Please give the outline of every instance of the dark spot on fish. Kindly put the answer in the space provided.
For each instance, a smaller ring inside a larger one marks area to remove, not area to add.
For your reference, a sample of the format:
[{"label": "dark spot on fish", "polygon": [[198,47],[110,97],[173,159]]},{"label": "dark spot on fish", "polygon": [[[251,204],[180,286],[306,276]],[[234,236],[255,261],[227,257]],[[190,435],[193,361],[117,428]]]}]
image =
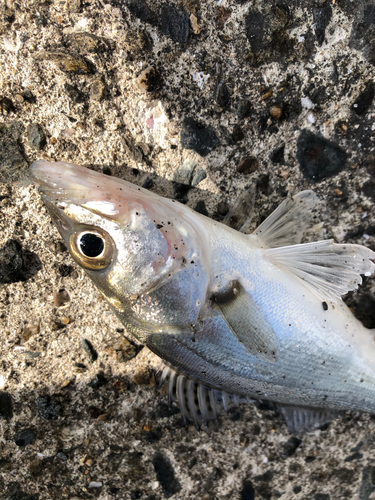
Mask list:
[{"label": "dark spot on fish", "polygon": [[323,302],[322,303],[323,308],[326,312],[328,309],[328,305],[325,301]]},{"label": "dark spot on fish", "polygon": [[164,226],[162,224],[158,224],[156,225],[157,229],[160,229]]}]

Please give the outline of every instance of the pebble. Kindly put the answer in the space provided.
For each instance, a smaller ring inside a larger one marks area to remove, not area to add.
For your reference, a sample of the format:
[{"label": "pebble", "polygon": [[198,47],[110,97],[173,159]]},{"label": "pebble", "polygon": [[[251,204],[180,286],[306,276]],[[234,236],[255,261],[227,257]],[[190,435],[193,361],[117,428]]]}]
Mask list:
[{"label": "pebble", "polygon": [[214,97],[219,106],[223,107],[221,108],[226,108],[229,104],[231,98],[230,93],[225,83],[226,82],[220,81],[216,87]]},{"label": "pebble", "polygon": [[196,205],[194,209],[197,212],[208,217],[209,216],[204,200],[199,200]]},{"label": "pebble", "polygon": [[192,187],[196,187],[199,183],[207,177],[207,174],[205,170],[201,166],[197,166],[194,171],[194,173],[191,181],[191,185]]},{"label": "pebble", "polygon": [[218,203],[217,207],[217,211],[220,216],[226,216],[229,211],[230,208],[228,203],[224,201],[222,201]]},{"label": "pebble", "polygon": [[161,27],[162,33],[170,38],[175,42],[186,43],[188,39],[190,26],[189,14],[184,10],[179,10],[175,7],[167,4],[163,4],[161,11]]},{"label": "pebble", "polygon": [[132,378],[132,382],[138,385],[144,385],[149,387],[153,387],[155,384],[155,377],[153,372],[147,368],[145,367],[140,367],[135,373]]},{"label": "pebble", "polygon": [[239,119],[243,119],[249,116],[251,111],[251,105],[249,100],[247,99],[243,99],[238,102],[236,109],[236,113]]},{"label": "pebble", "polygon": [[130,30],[125,33],[122,41],[123,41],[124,46],[127,51],[133,54],[141,54],[147,51],[151,51],[152,46],[151,42],[147,36],[146,33],[140,30]]},{"label": "pebble", "polygon": [[190,19],[191,26],[194,33],[195,34],[197,35],[200,34],[200,26],[199,26],[197,17],[193,14],[191,14],[189,19]]},{"label": "pebble", "polygon": [[106,52],[110,45],[110,41],[102,37],[97,36],[90,33],[84,32],[76,32],[68,35],[70,41],[78,52],[91,53]]},{"label": "pebble", "polygon": [[287,441],[282,444],[283,451],[283,455],[289,457],[293,455],[302,442],[301,440],[294,436],[291,436]]},{"label": "pebble", "polygon": [[364,91],[361,92],[351,107],[351,110],[359,116],[364,115],[368,110],[372,104],[373,100],[375,96],[375,86],[373,82],[369,82],[366,87]]},{"label": "pebble", "polygon": [[234,142],[238,142],[244,139],[245,137],[245,135],[241,127],[238,124],[234,126],[234,127],[231,135]]},{"label": "pebble", "polygon": [[105,96],[106,90],[106,86],[104,82],[100,79],[97,79],[92,82],[90,92],[90,97],[93,101],[100,102]]},{"label": "pebble", "polygon": [[70,301],[70,297],[68,293],[65,289],[60,289],[59,291],[54,293],[54,305],[57,307],[61,307],[63,306]]},{"label": "pebble", "polygon": [[82,101],[82,95],[76,87],[67,83],[65,83],[64,88],[65,91],[69,97],[74,103],[78,103]]},{"label": "pebble", "polygon": [[239,174],[247,175],[256,171],[259,167],[259,162],[257,158],[253,157],[249,157],[244,159],[237,165],[236,170]]},{"label": "pebble", "polygon": [[98,372],[95,376],[89,384],[88,382],[88,386],[94,389],[98,389],[106,384],[107,384],[108,381],[103,372]]},{"label": "pebble", "polygon": [[42,60],[48,62],[53,62],[59,69],[68,73],[84,74],[88,74],[94,72],[91,64],[81,57],[77,55],[68,54],[63,52],[42,52],[36,56],[36,60]]},{"label": "pebble", "polygon": [[282,107],[275,105],[270,107],[270,113],[271,117],[277,120],[282,116]]},{"label": "pebble", "polygon": [[138,86],[140,90],[147,92],[153,92],[157,90],[161,87],[162,83],[162,79],[160,74],[154,67],[150,66],[141,72],[138,76],[136,80]]},{"label": "pebble", "polygon": [[240,500],[255,500],[255,491],[252,484],[250,480],[244,480],[242,488],[240,494]]},{"label": "pebble", "polygon": [[39,333],[40,329],[39,323],[34,325],[25,325],[23,331],[22,338],[24,342],[27,342],[31,338]]},{"label": "pebble", "polygon": [[282,145],[278,147],[272,151],[269,157],[272,163],[275,164],[279,164],[284,165],[285,163],[284,155],[285,149],[285,144],[282,144]]},{"label": "pebble", "polygon": [[321,46],[325,39],[325,31],[331,19],[332,15],[332,6],[327,2],[322,5],[313,8],[313,25],[316,37],[319,45]]},{"label": "pebble", "polygon": [[97,352],[90,341],[81,336],[80,339],[80,344],[83,350],[88,357],[90,362],[91,363],[95,362],[98,358],[98,354]]},{"label": "pebble", "polygon": [[300,165],[301,170],[306,179],[315,182],[334,175],[338,173],[344,169],[346,165],[347,155],[343,149],[335,143],[326,139],[322,136],[314,134],[307,130],[303,130],[300,135],[297,142],[297,159]]},{"label": "pebble", "polygon": [[31,124],[28,129],[28,143],[30,148],[40,151],[41,150],[45,147],[47,142],[46,139],[43,129],[40,124]]},{"label": "pebble", "polygon": [[40,417],[45,420],[57,419],[61,413],[61,406],[59,402],[54,398],[48,395],[44,395],[46,396],[41,396],[36,399],[34,403]]},{"label": "pebble", "polygon": [[184,161],[184,163],[174,172],[173,176],[173,180],[176,182],[181,183],[186,185],[190,185],[194,172],[195,169],[197,165],[195,161],[193,160],[188,159]]},{"label": "pebble", "polygon": [[152,461],[156,475],[157,480],[160,484],[163,490],[164,496],[168,498],[177,493],[181,490],[181,486],[177,478],[176,478],[174,469],[168,457],[164,456],[161,452],[156,452],[152,458]]},{"label": "pebble", "polygon": [[190,117],[184,120],[183,127],[180,133],[180,141],[182,146],[186,149],[191,149],[193,150],[203,157],[207,156],[219,143],[217,136],[213,129],[204,126]]},{"label": "pebble", "polygon": [[34,441],[36,437],[35,433],[30,429],[25,429],[21,431],[14,435],[14,440],[17,446],[22,447],[24,447]]},{"label": "pebble", "polygon": [[10,420],[13,416],[13,406],[12,399],[10,394],[4,391],[0,391],[0,419],[5,419]]},{"label": "pebble", "polygon": [[5,97],[1,97],[0,100],[0,107],[3,115],[5,111],[6,114],[12,113],[10,112],[15,113],[15,109],[13,103],[10,98]]},{"label": "pebble", "polygon": [[23,257],[22,248],[19,242],[15,240],[8,240],[2,248],[0,248],[0,284],[19,282],[23,279]]},{"label": "pebble", "polygon": [[152,178],[151,177],[147,177],[142,186],[145,189],[152,189],[153,185],[154,187],[154,182]]}]

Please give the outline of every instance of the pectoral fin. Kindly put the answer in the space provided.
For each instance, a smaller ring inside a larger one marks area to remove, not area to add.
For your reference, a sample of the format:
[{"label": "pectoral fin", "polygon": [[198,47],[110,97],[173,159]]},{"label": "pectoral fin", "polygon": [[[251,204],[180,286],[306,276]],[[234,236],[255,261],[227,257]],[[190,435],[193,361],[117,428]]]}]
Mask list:
[{"label": "pectoral fin", "polygon": [[334,302],[349,291],[354,290],[362,283],[361,275],[370,276],[375,270],[375,264],[370,260],[375,260],[375,252],[363,246],[352,244],[336,244],[331,240],[322,241],[265,250],[264,254],[276,265],[294,275],[311,291],[322,301],[330,300]]},{"label": "pectoral fin", "polygon": [[215,296],[215,303],[221,314],[233,333],[237,338],[253,356],[272,363],[276,361],[278,346],[278,341],[275,333],[262,313],[255,303],[253,298],[246,291],[238,281],[233,281],[230,288],[222,294]]}]

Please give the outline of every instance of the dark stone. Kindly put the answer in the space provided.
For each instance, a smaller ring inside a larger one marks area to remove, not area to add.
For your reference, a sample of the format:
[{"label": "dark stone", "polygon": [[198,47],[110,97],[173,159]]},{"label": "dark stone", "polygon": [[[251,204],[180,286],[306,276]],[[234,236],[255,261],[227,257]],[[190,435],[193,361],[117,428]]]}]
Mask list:
[{"label": "dark stone", "polygon": [[301,440],[294,436],[291,436],[287,441],[282,444],[283,451],[282,454],[288,457],[293,456],[295,452],[302,442]]},{"label": "dark stone", "polygon": [[314,495],[314,500],[330,500],[330,496],[331,495],[327,494],[318,493]]},{"label": "dark stone", "polygon": [[250,101],[248,99],[244,99],[240,101],[239,101],[237,105],[236,112],[239,119],[243,119],[249,116],[250,115],[251,107]]},{"label": "dark stone", "polygon": [[186,204],[188,200],[187,194],[191,187],[191,186],[181,183],[177,182],[173,182],[174,199],[180,202],[181,203]]},{"label": "dark stone", "polygon": [[217,85],[215,91],[214,97],[216,101],[222,108],[226,108],[228,106],[231,97],[228,89],[225,83],[226,82],[220,81]]},{"label": "dark stone", "polygon": [[83,98],[82,94],[81,93],[76,87],[67,83],[64,85],[64,89],[71,100],[76,104],[82,102]]},{"label": "dark stone", "polygon": [[175,7],[171,5],[163,4],[161,11],[161,29],[163,34],[171,38],[175,42],[186,43],[188,39],[190,26],[189,15],[187,11],[183,10],[179,10]]},{"label": "dark stone", "polygon": [[97,352],[90,341],[86,339],[81,336],[80,340],[80,344],[83,350],[88,357],[90,362],[91,363],[95,362],[98,358],[98,354]]},{"label": "dark stone", "polygon": [[359,116],[364,115],[370,107],[373,101],[375,94],[375,86],[373,82],[369,82],[366,87],[364,91],[361,92],[351,107],[351,110],[355,112]]},{"label": "dark stone", "polygon": [[127,0],[127,6],[130,12],[136,17],[142,21],[149,24],[156,25],[156,17],[152,11],[149,8],[145,0]]},{"label": "dark stone", "polygon": [[59,274],[63,277],[67,277],[71,275],[74,270],[73,266],[62,263],[58,266],[58,270]]},{"label": "dark stone", "polygon": [[245,23],[246,33],[250,43],[252,52],[255,56],[256,60],[262,59],[263,61],[274,60],[291,56],[293,51],[294,40],[289,37],[287,27],[291,20],[288,7],[279,2],[277,5],[273,4],[269,5],[265,4],[266,6],[263,12],[254,10],[249,12],[245,19]]},{"label": "dark stone", "polygon": [[272,190],[272,189],[269,183],[270,178],[269,174],[261,174],[257,180],[257,188],[263,193],[261,194],[267,195],[271,194]]},{"label": "dark stone", "polygon": [[125,149],[127,154],[135,161],[139,163],[143,161],[143,153],[141,148],[135,143],[134,139],[129,132],[123,136],[120,140]]},{"label": "dark stone", "polygon": [[99,388],[106,384],[108,381],[104,375],[104,373],[102,372],[98,372],[90,383],[88,383],[88,386],[94,389],[98,389]]},{"label": "dark stone", "polygon": [[332,15],[332,9],[330,4],[327,2],[320,6],[313,9],[313,24],[318,43],[320,46],[324,42],[325,36],[325,31],[331,19]]},{"label": "dark stone", "polygon": [[300,493],[302,491],[302,487],[298,485],[297,485],[293,487],[293,492],[296,494]]},{"label": "dark stone", "polygon": [[182,146],[186,149],[191,149],[195,151],[203,157],[206,156],[218,145],[219,141],[216,134],[213,129],[204,126],[190,117],[184,120],[183,127],[180,134],[180,141]]},{"label": "dark stone", "polygon": [[163,453],[158,452],[153,456],[152,461],[155,471],[157,479],[162,487],[165,498],[169,498],[181,490],[181,486],[179,482],[175,476],[174,469],[169,459],[162,454]]},{"label": "dark stone", "polygon": [[41,15],[37,15],[34,21],[36,26],[39,27],[41,26],[44,27],[47,25],[47,21],[45,17]]},{"label": "dark stone", "polygon": [[268,482],[269,482],[273,479],[274,475],[274,471],[272,470],[268,470],[270,471],[266,471],[264,474],[256,476],[252,479],[257,482],[259,481]]},{"label": "dark stone", "polygon": [[9,98],[5,97],[1,97],[0,100],[0,107],[3,115],[5,111],[8,115],[11,111],[13,113],[15,112],[15,108],[12,101]]},{"label": "dark stone", "polygon": [[34,149],[39,151],[45,147],[47,142],[46,139],[43,129],[39,124],[33,124],[29,126],[28,131],[28,141],[30,148]]},{"label": "dark stone", "polygon": [[350,296],[346,301],[345,299],[346,304],[354,310],[354,314],[363,324],[367,328],[371,329],[375,328],[375,300],[374,296],[370,293],[364,293],[359,295],[356,299]]},{"label": "dark stone", "polygon": [[208,217],[208,215],[209,215],[206,207],[205,204],[204,200],[199,200],[196,205],[194,209],[197,212]]},{"label": "dark stone", "polygon": [[15,20],[15,15],[14,11],[9,8],[5,8],[4,15],[4,22],[12,24]]},{"label": "dark stone", "polygon": [[61,307],[68,303],[70,301],[70,297],[68,293],[65,289],[60,289],[59,291],[54,293],[54,305],[57,307]]},{"label": "dark stone", "polygon": [[371,494],[375,489],[375,466],[368,466],[363,469],[362,475],[362,479],[359,492],[359,500],[369,500]]},{"label": "dark stone", "polygon": [[17,446],[22,447],[23,447],[29,444],[35,440],[36,436],[34,432],[30,429],[25,429],[14,435],[14,440]]},{"label": "dark stone", "polygon": [[22,248],[19,242],[15,240],[8,240],[2,248],[0,248],[0,282],[1,284],[17,282],[23,280],[23,259]]},{"label": "dark stone", "polygon": [[40,417],[46,420],[57,419],[61,412],[61,406],[59,402],[54,398],[48,395],[44,396],[41,396],[35,400],[35,406],[38,412]]},{"label": "dark stone", "polygon": [[214,469],[209,475],[207,479],[205,485],[204,483],[203,489],[205,492],[209,492],[212,488],[214,485],[215,480],[221,477],[221,471],[216,466]]},{"label": "dark stone", "polygon": [[230,208],[228,203],[224,201],[222,201],[218,203],[217,207],[217,211],[219,215],[224,216],[228,213]]},{"label": "dark stone", "polygon": [[145,189],[150,189],[154,186],[154,182],[152,178],[151,177],[147,177],[147,178],[144,182],[142,186]]},{"label": "dark stone", "polygon": [[13,411],[12,400],[11,396],[7,392],[1,391],[0,392],[0,418],[5,419],[11,419],[13,416]]},{"label": "dark stone", "polygon": [[23,97],[25,101],[29,102],[30,104],[34,104],[36,103],[36,99],[34,95],[32,93],[30,89],[26,88],[22,93],[21,91],[21,96]]},{"label": "dark stone", "polygon": [[253,157],[249,157],[244,159],[237,165],[236,170],[239,173],[243,175],[247,175],[256,171],[259,167],[259,162],[257,158]]},{"label": "dark stone", "polygon": [[285,163],[284,155],[285,149],[285,144],[283,144],[277,148],[273,150],[269,157],[272,163],[275,164],[279,164],[284,165]]},{"label": "dark stone", "polygon": [[364,1],[366,2],[356,2],[356,16],[352,27],[349,46],[363,53],[364,57],[371,63],[375,65],[375,4]]},{"label": "dark stone", "polygon": [[148,92],[154,92],[159,89],[163,85],[163,80],[161,75],[158,70],[151,66],[149,66],[138,75],[137,79],[138,85],[141,90]]},{"label": "dark stone", "polygon": [[22,491],[21,486],[17,483],[10,483],[8,487],[4,497],[1,498],[4,500],[39,500],[39,497],[40,498],[38,494],[32,494],[26,493]]},{"label": "dark stone", "polygon": [[244,139],[245,135],[243,131],[239,125],[235,125],[232,132],[232,138],[234,142],[238,142]]},{"label": "dark stone", "polygon": [[344,459],[344,462],[350,462],[356,460],[361,460],[359,459],[363,458],[363,454],[356,452],[349,456]]},{"label": "dark stone", "polygon": [[375,201],[375,181],[374,181],[371,179],[370,179],[363,184],[362,189],[363,194],[368,197],[374,201]]},{"label": "dark stone", "polygon": [[251,482],[249,480],[245,480],[243,483],[242,489],[240,493],[240,500],[255,500],[255,492]]},{"label": "dark stone", "polygon": [[300,135],[297,142],[297,159],[300,165],[301,171],[308,180],[315,182],[334,175],[340,172],[345,168],[347,156],[346,152],[339,146],[333,142],[326,139],[322,136],[314,134],[307,130],[303,130]]},{"label": "dark stone", "polygon": [[259,435],[260,435],[261,429],[259,425],[257,424],[253,424],[251,428],[251,433],[256,436]]}]

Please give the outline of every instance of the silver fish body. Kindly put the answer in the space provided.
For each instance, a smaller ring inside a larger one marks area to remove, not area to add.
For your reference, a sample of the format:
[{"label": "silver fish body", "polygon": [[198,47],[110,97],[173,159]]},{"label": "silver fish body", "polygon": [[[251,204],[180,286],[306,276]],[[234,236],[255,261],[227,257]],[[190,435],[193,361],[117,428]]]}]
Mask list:
[{"label": "silver fish body", "polygon": [[122,180],[106,176],[77,165],[39,161],[30,166],[32,178],[40,187],[43,199],[73,258],[83,268],[107,300],[126,329],[178,372],[202,387],[248,398],[266,399],[284,406],[337,410],[375,411],[375,347],[374,332],[363,327],[339,297],[361,283],[361,274],[371,275],[375,267],[371,261],[375,255],[370,249],[356,245],[336,245],[330,241],[299,244],[308,213],[317,201],[314,193],[306,191],[287,201],[251,235],[243,234],[197,213],[173,200],[165,199]]}]

